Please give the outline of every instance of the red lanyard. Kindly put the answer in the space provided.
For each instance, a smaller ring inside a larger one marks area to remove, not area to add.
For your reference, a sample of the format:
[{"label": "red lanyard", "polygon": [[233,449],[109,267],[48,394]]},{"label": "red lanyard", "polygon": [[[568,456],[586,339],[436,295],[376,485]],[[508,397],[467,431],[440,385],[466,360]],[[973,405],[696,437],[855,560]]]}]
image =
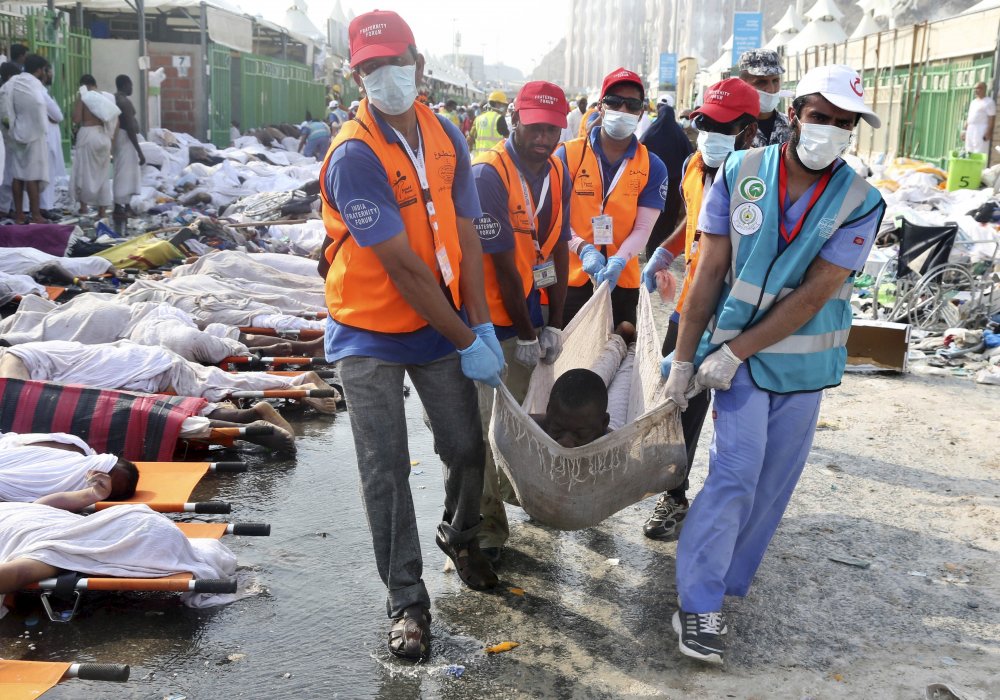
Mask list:
[{"label": "red lanyard", "polygon": [[786,229],[784,219],[787,183],[787,175],[785,161],[785,155],[787,148],[787,144],[783,144],[779,166],[779,231],[786,244],[790,244],[798,235],[810,211],[824,192],[832,177],[833,171],[832,167],[828,168],[817,183],[807,208],[790,233]]}]

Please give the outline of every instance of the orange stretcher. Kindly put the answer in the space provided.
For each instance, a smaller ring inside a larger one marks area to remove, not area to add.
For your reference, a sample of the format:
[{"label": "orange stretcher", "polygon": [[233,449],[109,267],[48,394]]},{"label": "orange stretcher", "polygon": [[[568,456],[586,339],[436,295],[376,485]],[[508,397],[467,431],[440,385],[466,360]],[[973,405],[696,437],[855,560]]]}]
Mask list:
[{"label": "orange stretcher", "polygon": [[[77,612],[83,591],[191,592],[223,594],[237,592],[237,582],[235,578],[223,579],[195,579],[189,572],[154,578],[126,578],[82,575],[73,571],[57,576],[26,586],[26,590],[41,590],[41,604],[52,622],[70,622]],[[218,539],[227,534],[242,536],[270,536],[270,525],[263,523],[174,523],[189,539]],[[54,611],[51,602],[52,596],[72,600],[73,604],[70,610]]]},{"label": "orange stretcher", "polygon": [[239,462],[135,462],[140,474],[135,493],[132,498],[124,501],[103,501],[95,504],[92,510],[100,510],[117,505],[141,503],[158,512],[185,512],[203,514],[227,514],[231,512],[231,504],[218,501],[190,502],[190,496],[199,482],[209,471],[219,473],[243,472],[247,470],[246,464]]},{"label": "orange stretcher", "polygon": [[122,664],[52,662],[0,660],[0,696],[5,700],[32,700],[42,695],[62,681],[73,679],[124,682],[128,680],[130,673],[130,666]]},{"label": "orange stretcher", "polygon": [[311,368],[315,366],[326,366],[330,364],[325,357],[260,357],[252,356],[227,356],[217,363],[219,367],[248,370],[261,370],[266,371],[270,368],[282,366],[306,367]]},{"label": "orange stretcher", "polygon": [[245,327],[239,327],[239,331],[244,334],[251,334],[267,336],[291,340],[313,340],[324,336],[324,331],[319,329],[309,329],[287,330],[283,331],[271,328],[263,327],[243,326]]}]

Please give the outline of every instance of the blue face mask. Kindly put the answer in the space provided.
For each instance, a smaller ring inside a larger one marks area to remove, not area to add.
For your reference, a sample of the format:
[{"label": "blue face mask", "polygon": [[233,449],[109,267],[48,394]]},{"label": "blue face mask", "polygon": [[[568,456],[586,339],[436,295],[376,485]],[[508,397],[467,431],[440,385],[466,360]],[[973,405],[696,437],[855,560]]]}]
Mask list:
[{"label": "blue face mask", "polygon": [[736,135],[731,135],[702,131],[698,133],[697,148],[707,166],[711,168],[716,168],[721,166],[729,154],[735,150]]}]

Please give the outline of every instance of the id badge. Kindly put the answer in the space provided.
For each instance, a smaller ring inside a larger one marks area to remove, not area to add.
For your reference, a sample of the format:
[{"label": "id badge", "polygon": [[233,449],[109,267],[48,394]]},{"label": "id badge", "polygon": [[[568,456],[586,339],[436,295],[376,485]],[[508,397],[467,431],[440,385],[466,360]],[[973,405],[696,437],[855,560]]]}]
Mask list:
[{"label": "id badge", "polygon": [[610,245],[614,243],[613,232],[613,221],[611,216],[607,215],[592,216],[592,227],[594,242],[595,245]]},{"label": "id badge", "polygon": [[534,285],[537,289],[545,288],[556,283],[557,277],[553,259],[533,266],[532,270]]},{"label": "id badge", "polygon": [[445,285],[450,285],[454,280],[454,275],[448,255],[444,246],[439,246],[435,251],[438,264]]}]

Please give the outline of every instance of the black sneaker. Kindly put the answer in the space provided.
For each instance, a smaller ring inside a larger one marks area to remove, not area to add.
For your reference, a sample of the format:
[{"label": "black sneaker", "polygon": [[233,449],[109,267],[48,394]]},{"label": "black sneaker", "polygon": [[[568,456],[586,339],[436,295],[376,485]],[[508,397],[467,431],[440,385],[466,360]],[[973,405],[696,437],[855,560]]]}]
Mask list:
[{"label": "black sneaker", "polygon": [[720,612],[706,613],[699,614],[676,611],[672,619],[672,625],[679,638],[679,649],[681,653],[692,658],[710,663],[722,664],[724,652],[721,637],[725,630],[725,626]]},{"label": "black sneaker", "polygon": [[644,536],[654,539],[668,541],[677,539],[684,519],[689,509],[689,502],[685,499],[679,501],[668,493],[662,493],[655,506],[653,513],[643,526]]}]

